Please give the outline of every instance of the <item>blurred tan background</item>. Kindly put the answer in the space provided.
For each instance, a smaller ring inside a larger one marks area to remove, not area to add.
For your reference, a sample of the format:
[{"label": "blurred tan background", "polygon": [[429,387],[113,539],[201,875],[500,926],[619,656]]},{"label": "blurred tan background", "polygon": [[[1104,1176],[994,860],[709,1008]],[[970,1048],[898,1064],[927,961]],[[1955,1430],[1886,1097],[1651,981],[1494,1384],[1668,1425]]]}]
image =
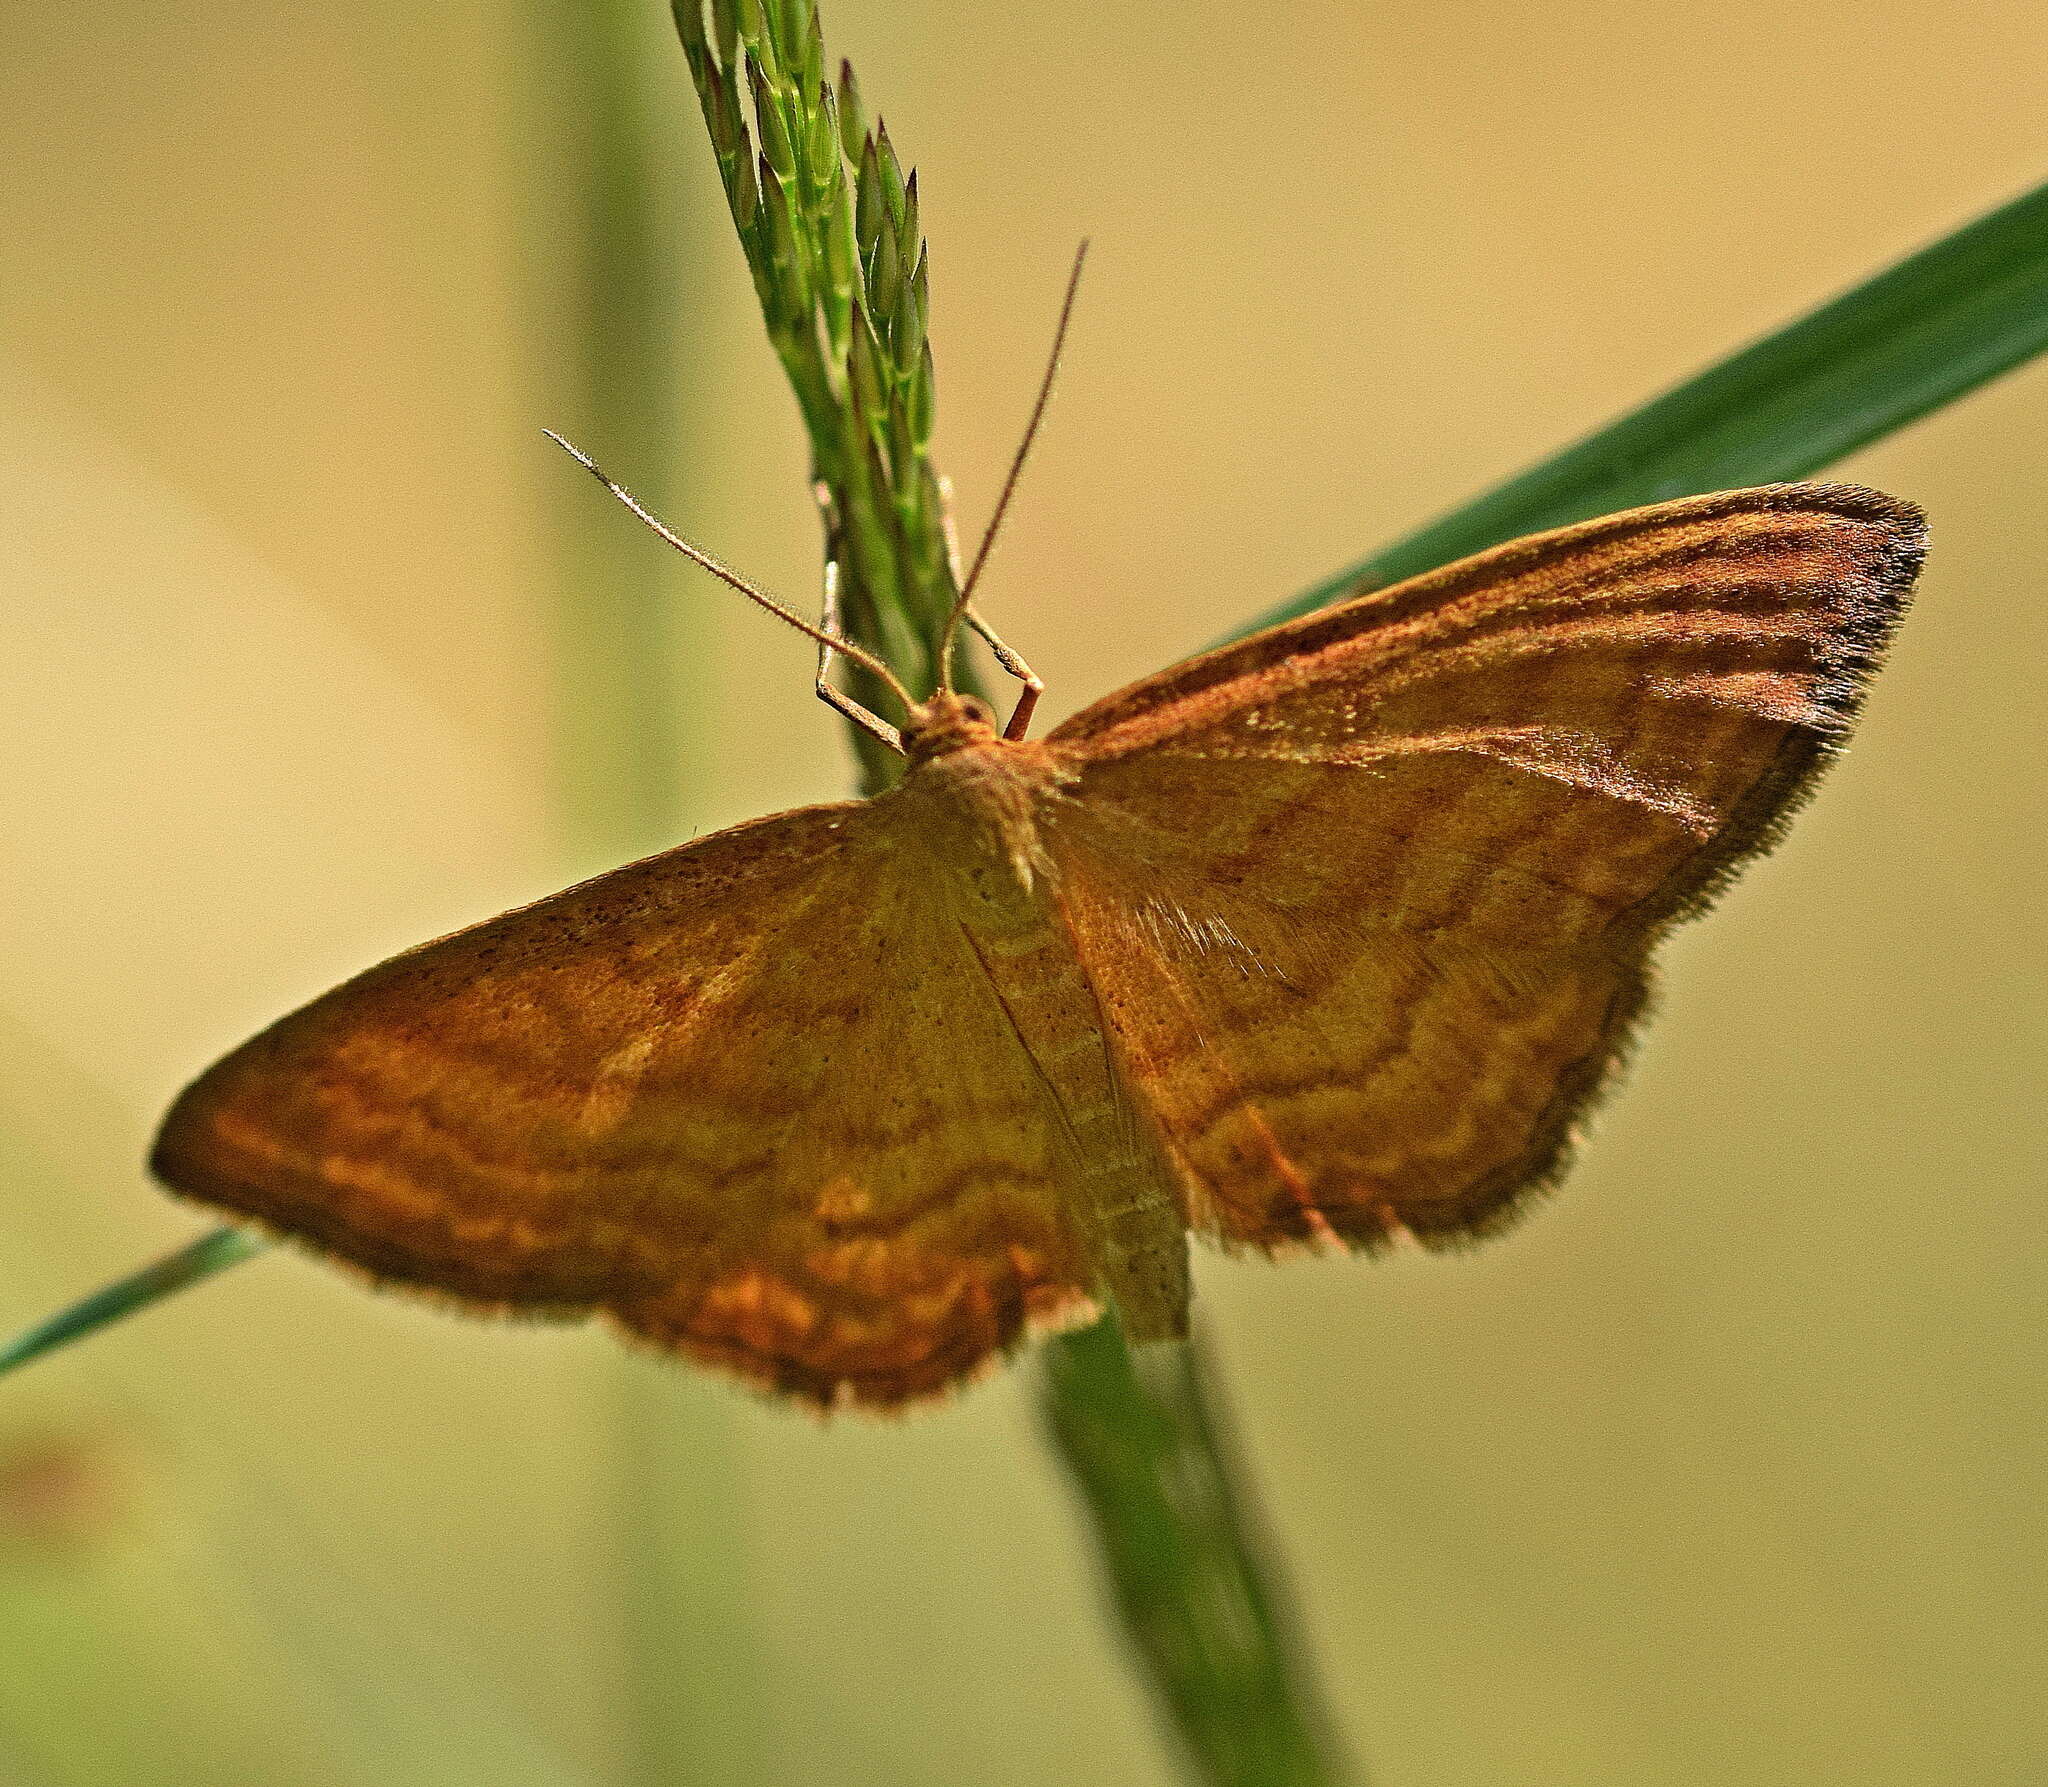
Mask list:
[{"label": "blurred tan background", "polygon": [[[1842,468],[1927,505],[1936,545],[1922,600],[1853,751],[1785,847],[1669,953],[1663,1014],[1562,1196],[1516,1235],[1468,1258],[1201,1267],[1204,1303],[1281,1550],[1343,1721],[1380,1787],[2027,1783],[2048,1778],[2040,1667],[2045,1576],[2041,655],[2048,640],[2048,371],[2033,369]],[[197,1232],[137,1171],[152,1119],[182,1080],[267,1017],[392,949],[550,889],[576,855],[553,766],[556,524],[594,494],[538,436],[569,404],[568,174],[580,134],[548,6],[10,5],[0,83],[0,1079],[0,1329]],[[1390,5],[955,7],[918,0],[827,0],[826,31],[923,175],[946,463],[973,525],[1017,436],[1075,239],[1096,247],[1062,391],[988,586],[988,608],[1070,708],[1177,656],[2048,171],[2048,16],[2026,4]],[[1112,1643],[1020,1369],[902,1425],[816,1424],[705,1382],[627,1362],[604,1335],[467,1325],[276,1256],[0,1386],[0,1783],[13,1787],[420,1782],[1164,1786],[1168,1765]],[[633,16],[674,135],[662,178],[684,303],[672,463],[614,470],[671,487],[676,520],[774,589],[807,595],[817,574],[798,432],[721,213],[662,7]],[[846,763],[798,642],[707,584],[677,575],[678,787],[698,827],[842,789]]]}]

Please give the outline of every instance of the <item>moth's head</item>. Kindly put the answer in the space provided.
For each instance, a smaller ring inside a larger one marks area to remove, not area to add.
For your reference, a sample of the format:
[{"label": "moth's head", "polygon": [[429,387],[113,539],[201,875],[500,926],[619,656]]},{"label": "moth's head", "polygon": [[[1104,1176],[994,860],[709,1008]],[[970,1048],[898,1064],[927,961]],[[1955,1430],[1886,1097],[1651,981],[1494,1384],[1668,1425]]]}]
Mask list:
[{"label": "moth's head", "polygon": [[978,696],[942,691],[910,708],[902,732],[903,748],[913,765],[966,748],[992,745],[999,740],[992,709]]}]

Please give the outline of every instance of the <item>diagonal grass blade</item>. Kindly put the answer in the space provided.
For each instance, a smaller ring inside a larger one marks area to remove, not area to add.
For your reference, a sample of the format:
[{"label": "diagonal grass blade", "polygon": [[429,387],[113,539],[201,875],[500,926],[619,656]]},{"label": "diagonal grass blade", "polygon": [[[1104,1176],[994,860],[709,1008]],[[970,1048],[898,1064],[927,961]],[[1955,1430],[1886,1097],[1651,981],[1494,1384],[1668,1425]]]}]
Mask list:
[{"label": "diagonal grass blade", "polygon": [[2048,348],[2048,185],[2043,185],[1970,223],[1470,502],[1245,625],[1235,638],[1369,587],[1386,585],[1526,534],[1678,496],[1804,477],[1949,403]]}]

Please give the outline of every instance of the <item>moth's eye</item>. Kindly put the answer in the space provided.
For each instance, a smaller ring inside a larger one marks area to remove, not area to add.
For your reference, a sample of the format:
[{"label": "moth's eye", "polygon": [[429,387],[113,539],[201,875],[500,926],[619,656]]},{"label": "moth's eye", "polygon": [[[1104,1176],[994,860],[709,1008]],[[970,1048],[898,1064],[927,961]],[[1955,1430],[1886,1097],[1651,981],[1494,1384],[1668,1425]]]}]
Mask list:
[{"label": "moth's eye", "polygon": [[989,703],[977,696],[965,695],[959,698],[961,706],[969,718],[986,725],[994,725],[995,713]]}]

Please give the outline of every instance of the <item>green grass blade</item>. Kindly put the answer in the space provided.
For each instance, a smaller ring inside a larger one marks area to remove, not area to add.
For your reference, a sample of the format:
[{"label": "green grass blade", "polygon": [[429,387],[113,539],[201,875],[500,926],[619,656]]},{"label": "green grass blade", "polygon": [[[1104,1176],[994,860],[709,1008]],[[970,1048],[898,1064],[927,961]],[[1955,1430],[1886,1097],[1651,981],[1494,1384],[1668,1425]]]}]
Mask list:
[{"label": "green grass blade", "polygon": [[1659,500],[1807,476],[1963,395],[2048,348],[2048,185],[2043,185],[1963,227],[1476,499],[1248,624],[1237,637],[1366,588],[1389,584],[1523,535]]},{"label": "green grass blade", "polygon": [[221,1227],[147,1266],[104,1287],[20,1333],[0,1347],[0,1375],[103,1328],[259,1253],[268,1245],[262,1238],[239,1228]]}]

